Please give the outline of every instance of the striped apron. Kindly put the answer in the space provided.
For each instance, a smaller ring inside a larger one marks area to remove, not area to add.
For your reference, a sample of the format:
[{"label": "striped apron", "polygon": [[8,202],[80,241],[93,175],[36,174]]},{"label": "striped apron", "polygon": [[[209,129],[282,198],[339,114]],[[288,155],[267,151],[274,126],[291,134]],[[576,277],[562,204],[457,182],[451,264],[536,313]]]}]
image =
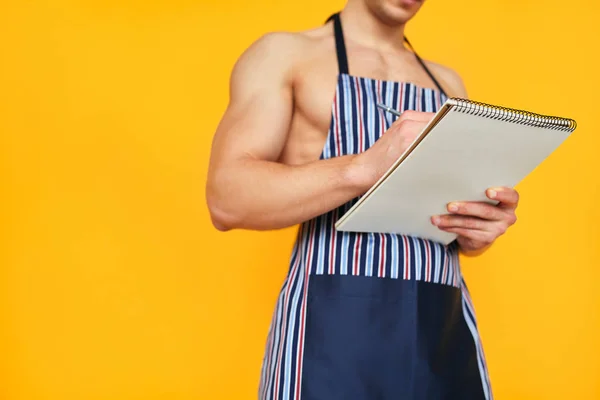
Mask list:
[{"label": "striped apron", "polygon": [[[279,295],[268,335],[259,388],[259,400],[447,400],[493,399],[483,351],[477,329],[473,305],[461,274],[456,241],[447,246],[420,238],[393,234],[339,232],[334,229],[334,222],[356,202],[358,198],[300,225],[290,261],[289,270]],[[440,90],[418,87],[412,83],[385,81],[350,75],[339,14],[333,16],[339,71],[330,128],[320,159],[326,159],[365,151],[390,127],[396,117],[377,108],[376,103],[384,103],[398,110],[436,111],[448,97],[427,69]]]}]

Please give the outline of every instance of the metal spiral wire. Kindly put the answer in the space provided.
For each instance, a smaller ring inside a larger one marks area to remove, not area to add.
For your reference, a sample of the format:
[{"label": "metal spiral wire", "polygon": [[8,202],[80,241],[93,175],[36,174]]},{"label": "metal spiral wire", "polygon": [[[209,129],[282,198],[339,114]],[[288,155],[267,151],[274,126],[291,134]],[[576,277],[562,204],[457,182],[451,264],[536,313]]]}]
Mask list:
[{"label": "metal spiral wire", "polygon": [[528,111],[509,108],[461,98],[452,98],[449,100],[454,103],[457,111],[468,114],[478,116],[482,116],[497,120],[524,125],[539,127],[562,131],[571,132],[575,130],[577,126],[576,121],[572,119],[538,114]]}]

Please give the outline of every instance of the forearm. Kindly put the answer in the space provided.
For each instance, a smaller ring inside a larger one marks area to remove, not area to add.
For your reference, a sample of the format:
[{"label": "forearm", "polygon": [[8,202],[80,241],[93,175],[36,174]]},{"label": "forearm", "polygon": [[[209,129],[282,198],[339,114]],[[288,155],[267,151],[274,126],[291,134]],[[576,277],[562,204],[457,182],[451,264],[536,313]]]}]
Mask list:
[{"label": "forearm", "polygon": [[251,159],[243,159],[220,170],[209,182],[207,196],[213,222],[220,231],[237,228],[259,230],[278,229],[292,226],[324,213],[341,205],[366,191],[370,184],[360,167],[353,163],[354,155],[312,162],[304,165],[291,166],[273,162]]}]

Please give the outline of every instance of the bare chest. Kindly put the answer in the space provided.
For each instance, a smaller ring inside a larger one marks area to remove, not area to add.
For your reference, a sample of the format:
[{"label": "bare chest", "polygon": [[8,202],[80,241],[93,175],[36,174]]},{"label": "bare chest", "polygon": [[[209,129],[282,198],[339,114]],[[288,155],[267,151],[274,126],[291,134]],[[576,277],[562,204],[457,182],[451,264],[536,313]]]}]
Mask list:
[{"label": "bare chest", "polygon": [[[328,52],[322,51],[307,55],[306,60],[298,66],[294,79],[294,110],[287,141],[281,160],[289,164],[301,164],[315,160],[319,157],[330,129],[332,118],[336,118],[333,102],[340,101],[339,94],[343,82],[333,45]],[[365,77],[371,82],[410,82],[421,87],[428,87],[432,84],[425,72],[410,52],[399,56],[388,56],[372,51],[366,51],[348,47],[349,71],[344,82],[353,82]],[[344,99],[345,103],[357,100]],[[362,90],[359,84],[357,90]]]}]

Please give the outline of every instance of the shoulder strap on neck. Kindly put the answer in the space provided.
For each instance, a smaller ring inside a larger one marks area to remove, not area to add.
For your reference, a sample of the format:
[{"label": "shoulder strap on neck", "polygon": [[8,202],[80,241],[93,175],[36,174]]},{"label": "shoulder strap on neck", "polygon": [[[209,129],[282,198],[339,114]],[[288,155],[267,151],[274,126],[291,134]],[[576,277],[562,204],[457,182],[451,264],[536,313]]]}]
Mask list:
[{"label": "shoulder strap on neck", "polygon": [[[333,20],[335,41],[336,45],[336,52],[337,56],[339,73],[349,74],[348,60],[341,22],[339,12],[338,12],[331,15],[326,22]],[[411,49],[417,60],[442,94],[447,97],[447,95],[438,81],[415,50],[407,38],[404,36],[404,40]]]},{"label": "shoulder strap on neck", "polygon": [[414,49],[406,37],[404,37],[404,40],[410,48],[418,61],[424,69],[425,71],[432,80],[441,93],[445,95],[444,96],[448,97],[443,89],[437,80],[427,67],[423,60],[421,58]]},{"label": "shoulder strap on neck", "polygon": [[338,63],[338,67],[339,73],[344,74],[349,74],[348,61],[343,32],[342,26],[340,18],[339,13],[335,13],[328,18],[327,21],[333,20],[334,24],[334,34],[335,38],[337,59]]}]

